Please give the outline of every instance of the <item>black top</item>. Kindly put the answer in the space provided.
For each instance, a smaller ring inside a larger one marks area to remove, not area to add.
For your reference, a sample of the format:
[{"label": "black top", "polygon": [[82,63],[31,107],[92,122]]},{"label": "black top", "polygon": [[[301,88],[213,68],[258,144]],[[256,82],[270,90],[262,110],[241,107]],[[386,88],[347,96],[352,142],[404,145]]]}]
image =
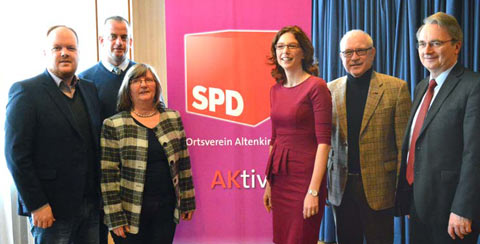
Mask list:
[{"label": "black top", "polygon": [[162,146],[158,140],[155,132],[156,128],[151,129],[145,126],[135,119],[134,120],[138,125],[146,128],[148,132],[148,141],[147,164],[147,168],[145,176],[144,193],[144,198],[155,199],[163,203],[171,203],[175,201],[175,193],[167,157]]},{"label": "black top", "polygon": [[372,71],[372,67],[360,77],[356,78],[349,74],[348,73],[347,80],[346,102],[347,114],[348,142],[348,169],[349,173],[360,173],[359,141],[360,130],[363,118],[364,110],[368,94]]},{"label": "black top", "polygon": [[99,177],[98,173],[99,163],[96,159],[94,138],[92,132],[89,120],[90,117],[86,109],[84,101],[80,90],[77,85],[73,98],[69,98],[65,94],[64,97],[71,109],[74,119],[77,124],[83,139],[84,144],[80,145],[79,150],[84,150],[84,153],[87,165],[87,171],[85,175],[86,179],[86,183],[84,193],[85,196],[94,199],[98,198],[99,188],[97,180]]}]

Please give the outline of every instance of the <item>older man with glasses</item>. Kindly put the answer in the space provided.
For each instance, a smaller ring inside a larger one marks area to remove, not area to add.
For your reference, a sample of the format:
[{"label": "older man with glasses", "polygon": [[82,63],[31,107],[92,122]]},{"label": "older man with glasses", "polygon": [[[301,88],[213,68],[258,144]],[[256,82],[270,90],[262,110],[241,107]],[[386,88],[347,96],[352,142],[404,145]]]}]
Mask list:
[{"label": "older man with glasses", "polygon": [[463,39],[462,29],[454,17],[444,13],[440,12],[427,17],[417,33],[419,61],[431,73],[416,86],[413,105],[403,145],[403,155],[396,196],[396,209],[399,215],[410,214],[410,243],[433,243],[437,244],[450,243],[477,243],[480,227],[480,74],[464,68],[458,59]]},{"label": "older man with glasses", "polygon": [[411,102],[406,81],[373,71],[372,65],[374,60],[376,50],[373,46],[372,38],[362,30],[353,30],[346,33],[343,37],[340,44],[341,51],[340,56],[344,67],[348,74],[329,83],[329,88],[332,94],[333,106],[332,147],[328,164],[328,200],[333,206],[337,231],[338,244],[361,244],[365,238],[369,244],[380,243],[378,244],[393,243],[393,213],[397,168],[400,164],[402,140],[410,110]]}]

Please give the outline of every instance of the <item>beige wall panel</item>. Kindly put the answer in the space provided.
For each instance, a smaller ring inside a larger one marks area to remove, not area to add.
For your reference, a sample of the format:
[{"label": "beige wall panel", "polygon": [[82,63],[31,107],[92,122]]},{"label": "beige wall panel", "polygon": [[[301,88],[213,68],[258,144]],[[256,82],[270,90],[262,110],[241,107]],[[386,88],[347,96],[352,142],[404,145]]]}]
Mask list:
[{"label": "beige wall panel", "polygon": [[168,105],[167,89],[166,56],[165,25],[165,4],[164,0],[131,0],[131,5],[133,33],[134,39],[133,43],[134,47],[133,56],[135,61],[149,64],[154,67],[161,80],[163,95]]}]

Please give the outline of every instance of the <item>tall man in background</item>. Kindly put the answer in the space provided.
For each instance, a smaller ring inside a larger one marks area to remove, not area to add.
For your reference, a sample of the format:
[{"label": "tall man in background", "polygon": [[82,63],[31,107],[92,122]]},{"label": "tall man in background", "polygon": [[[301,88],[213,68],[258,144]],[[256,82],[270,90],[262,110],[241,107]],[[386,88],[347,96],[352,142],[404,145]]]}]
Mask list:
[{"label": "tall man in background", "polygon": [[121,16],[114,16],[107,18],[104,22],[103,31],[101,36],[99,36],[99,42],[103,53],[101,61],[95,65],[79,74],[79,77],[93,81],[98,91],[98,95],[101,102],[102,116],[102,120],[115,114],[116,110],[118,91],[127,70],[136,63],[128,59],[128,54],[133,42],[130,29],[131,29],[129,22]]},{"label": "tall man in background", "polygon": [[340,44],[342,63],[348,75],[328,83],[332,96],[333,105],[332,148],[328,165],[328,200],[333,206],[337,232],[337,239],[340,244],[362,244],[365,236],[368,244],[378,244],[393,243],[393,210],[397,168],[400,164],[401,154],[401,145],[411,105],[407,83],[400,79],[373,71],[372,65],[375,57],[376,50],[373,46],[373,40],[368,34],[360,30],[353,30],[346,33],[343,37]]},{"label": "tall man in background", "polygon": [[480,75],[464,68],[457,60],[463,40],[462,30],[454,17],[440,12],[427,17],[417,33],[418,51],[421,63],[430,72],[430,76],[420,82],[415,89],[413,106],[403,144],[402,162],[396,197],[397,215],[410,214],[410,243],[433,243],[437,244],[450,243],[477,243],[479,231],[480,209]]},{"label": "tall man in background", "polygon": [[32,227],[31,231],[36,243],[48,243],[63,244],[76,243],[97,244],[98,240],[100,193],[99,180],[99,136],[101,123],[97,92],[94,85],[75,76],[78,62],[78,37],[73,29],[65,26],[53,26],[47,33],[46,44],[44,52],[47,63],[47,70],[35,77],[13,84],[10,90],[5,126],[5,152],[7,164],[19,193],[19,215],[28,216]]},{"label": "tall man in background", "polygon": [[[99,37],[99,41],[103,54],[100,62],[79,74],[80,77],[93,81],[97,89],[99,98],[101,103],[101,117],[102,121],[107,118],[117,113],[117,101],[118,91],[128,69],[136,63],[128,59],[128,54],[133,42],[130,29],[131,29],[129,22],[121,16],[113,16],[105,19],[102,33]],[[101,207],[100,226],[100,244],[108,244],[108,228],[103,222],[104,211]]]}]

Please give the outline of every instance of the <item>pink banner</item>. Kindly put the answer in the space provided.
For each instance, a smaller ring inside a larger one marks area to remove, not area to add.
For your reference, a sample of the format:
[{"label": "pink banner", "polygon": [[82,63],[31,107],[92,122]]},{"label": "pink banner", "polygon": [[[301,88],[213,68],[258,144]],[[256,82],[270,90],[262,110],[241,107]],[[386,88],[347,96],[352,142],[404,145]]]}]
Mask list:
[{"label": "pink banner", "polygon": [[184,124],[191,158],[196,195],[197,209],[191,222],[183,221],[177,227],[175,243],[271,243],[272,237],[271,215],[266,212],[262,203],[263,189],[266,183],[264,173],[267,159],[270,134],[269,105],[269,89],[275,83],[270,74],[271,66],[267,65],[271,42],[277,30],[287,25],[297,25],[310,34],[311,22],[311,1],[239,0],[205,0],[201,1],[183,0],[166,0],[166,21],[168,106],[180,111]]}]

